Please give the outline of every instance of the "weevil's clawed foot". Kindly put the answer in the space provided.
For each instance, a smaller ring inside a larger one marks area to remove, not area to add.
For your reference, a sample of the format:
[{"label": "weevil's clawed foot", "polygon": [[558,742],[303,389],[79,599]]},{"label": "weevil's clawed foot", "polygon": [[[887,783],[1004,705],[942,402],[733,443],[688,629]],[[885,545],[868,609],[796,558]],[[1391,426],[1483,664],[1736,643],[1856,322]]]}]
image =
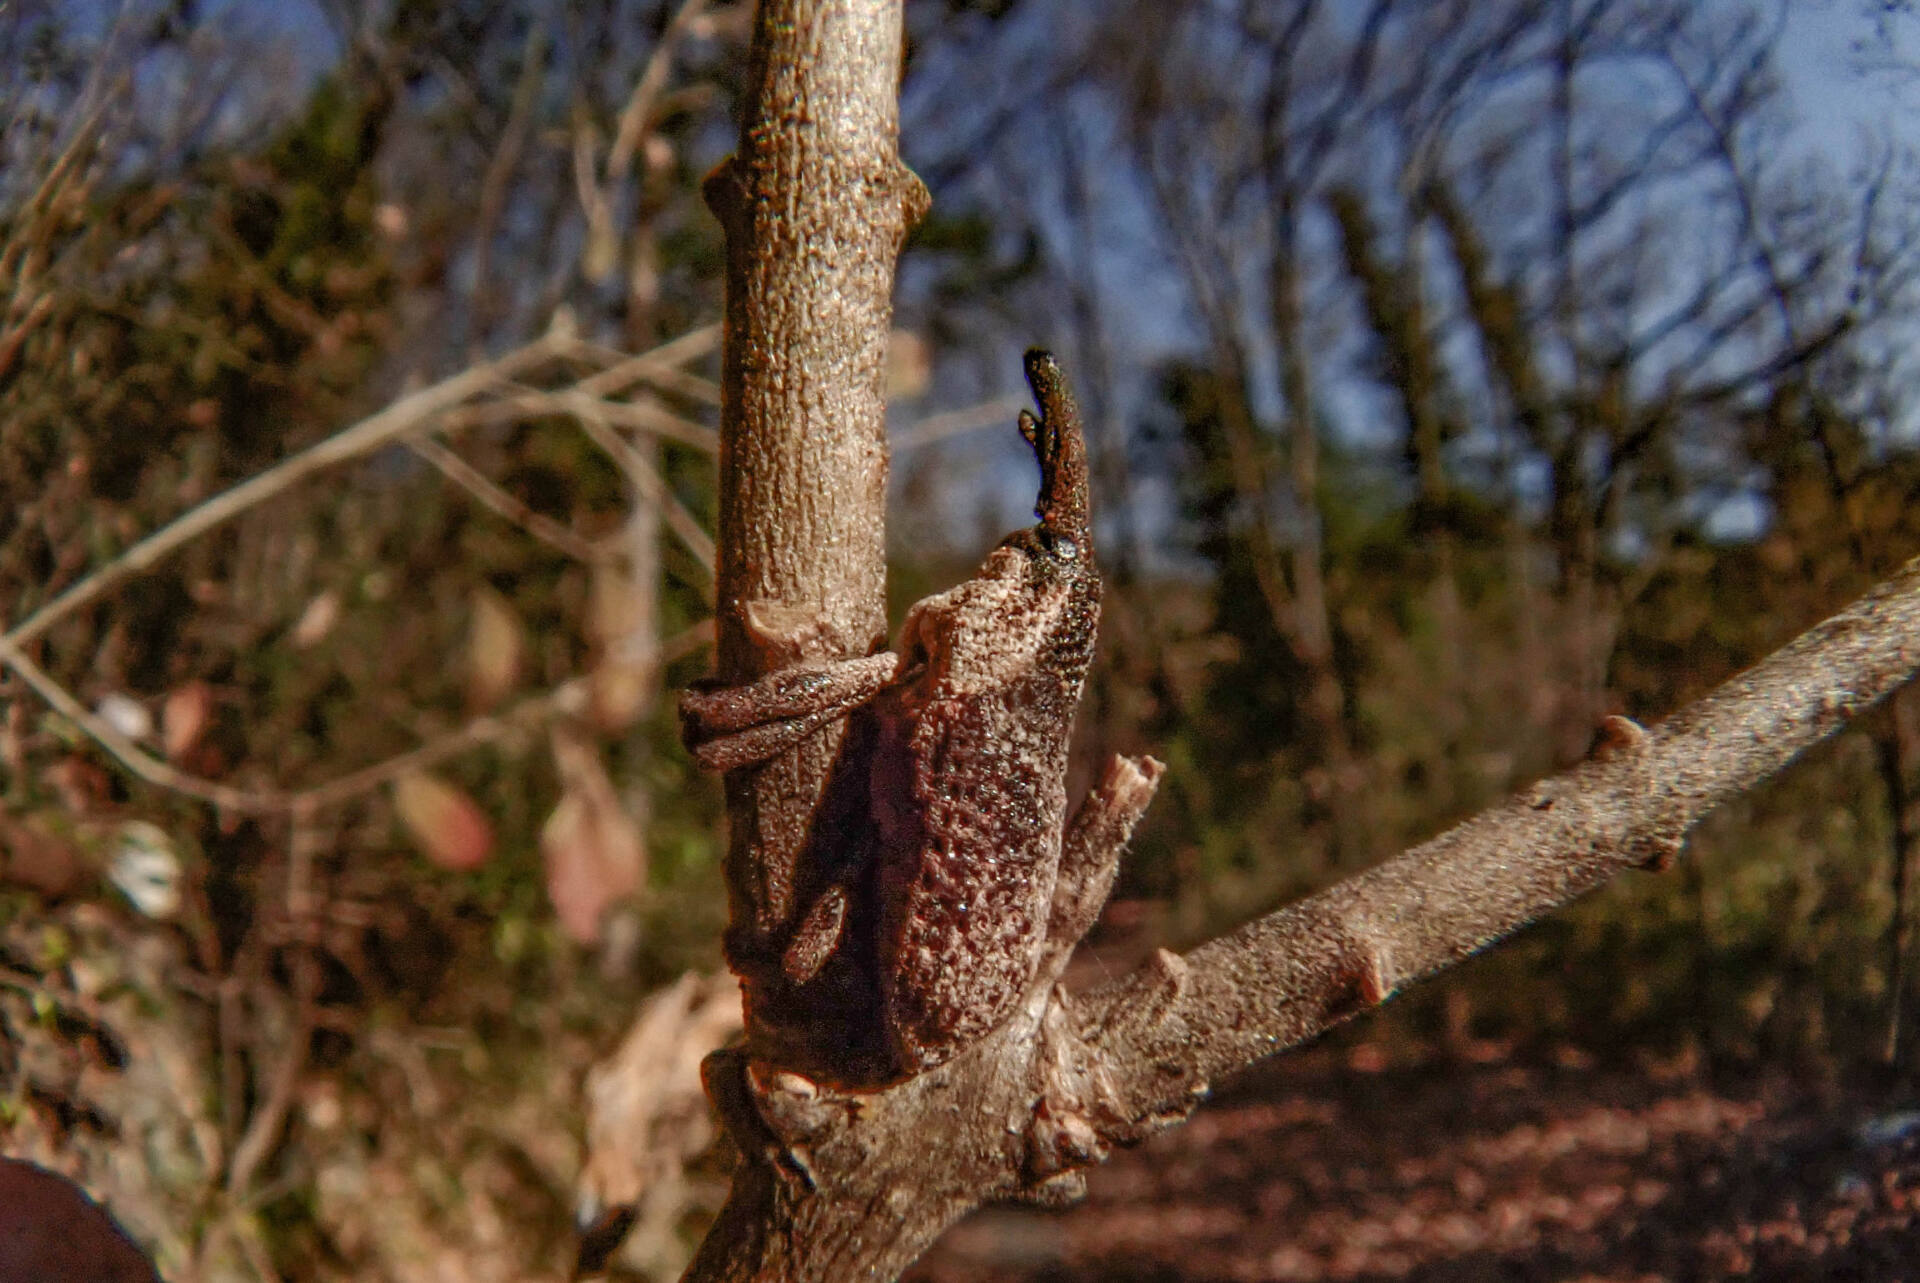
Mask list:
[{"label": "weevil's clawed foot", "polygon": [[779,670],[754,683],[741,686],[696,685],[682,694],[679,708],[683,742],[703,769],[722,772],[762,762],[797,744],[823,726],[871,700],[892,681],[898,669],[898,657],[890,651],[862,658]]}]

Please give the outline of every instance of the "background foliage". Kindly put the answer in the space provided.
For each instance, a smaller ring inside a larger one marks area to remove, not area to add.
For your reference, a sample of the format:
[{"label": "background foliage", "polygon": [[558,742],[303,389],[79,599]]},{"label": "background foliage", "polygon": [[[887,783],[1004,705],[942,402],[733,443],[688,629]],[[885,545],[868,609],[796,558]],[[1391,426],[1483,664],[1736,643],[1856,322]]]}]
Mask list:
[{"label": "background foliage", "polygon": [[[717,790],[689,770],[661,695],[701,673],[712,388],[698,355],[608,396],[682,424],[677,435],[539,400],[716,316],[719,242],[697,180],[728,148],[745,30],[743,5],[325,0],[314,7],[15,4],[1,15],[0,599],[15,624],[173,518],[396,398],[560,330],[565,350],[491,389],[493,410],[424,424],[436,446],[390,449],[316,476],[227,523],[34,640],[35,662],[184,773],[250,790],[303,790],[384,763],[577,681],[592,699],[505,725],[410,789],[401,770],[317,813],[219,809],[142,782],[9,672],[5,724],[5,1113],[20,1148],[111,1144],[91,1071],[101,1060],[172,1065],[177,1109],[140,1134],[166,1176],[143,1215],[168,1267],[206,1277],[493,1277],[506,1261],[566,1259],[578,1077],[649,988],[718,959]],[[1109,606],[1081,757],[1152,750],[1172,767],[1107,923],[1110,954],[1200,937],[1399,848],[1585,753],[1602,715],[1656,717],[1749,663],[1920,548],[1920,442],[1908,394],[1916,172],[1903,135],[1871,120],[1840,149],[1812,141],[1781,68],[1794,30],[1785,5],[1421,0],[912,5],[903,137],[937,204],[904,261],[896,367],[897,602],[952,581],[1026,504],[1007,394],[1022,345],[1060,348],[1094,422]],[[1704,831],[1678,874],[1616,887],[1360,1032],[1410,1061],[1493,1045],[1518,1054],[1682,1053],[1712,1071],[1788,1062],[1834,1076],[1909,1066],[1911,873],[1920,822],[1920,704],[1911,693]],[[97,888],[138,820],[158,825],[177,869],[178,914],[158,929]],[[1833,78],[1896,75],[1899,43],[1886,33]],[[119,1003],[163,1018],[110,1053]],[[84,945],[138,962],[75,980]],[[52,1027],[67,1052],[36,1060],[27,1030]]]}]

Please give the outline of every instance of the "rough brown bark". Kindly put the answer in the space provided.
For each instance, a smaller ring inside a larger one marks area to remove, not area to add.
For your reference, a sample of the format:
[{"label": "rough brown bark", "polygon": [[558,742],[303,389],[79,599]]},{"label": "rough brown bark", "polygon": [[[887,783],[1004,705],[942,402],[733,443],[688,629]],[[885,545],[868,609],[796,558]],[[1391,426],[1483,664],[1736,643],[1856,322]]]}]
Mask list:
[{"label": "rough brown bark", "polygon": [[[1874,593],[1651,732],[1612,718],[1601,755],[1414,850],[1182,957],[1160,951],[1137,974],[1075,999],[1057,987],[1059,971],[1111,882],[1113,852],[1152,795],[1157,765],[1118,759],[1096,789],[1091,822],[1070,832],[1045,965],[1010,1020],[934,1069],[875,1088],[851,1090],[803,1073],[833,1029],[806,1031],[753,999],[755,972],[797,917],[796,872],[822,819],[822,795],[839,742],[832,732],[730,784],[730,954],[749,987],[747,1045],[709,1059],[705,1080],[743,1157],[730,1199],[686,1277],[704,1281],[892,1279],[967,1210],[994,1199],[1071,1199],[1087,1166],[1185,1115],[1220,1076],[1303,1041],[1415,980],[1460,960],[1629,867],[1665,867],[1700,816],[1835,731],[1920,669],[1920,559]],[[720,599],[722,680],[735,684],[796,660],[865,653],[880,644],[884,467],[880,390],[894,255],[925,194],[897,158],[894,96],[901,36],[899,0],[762,3],[752,56],[752,104],[738,154],[709,184],[729,240]]]}]

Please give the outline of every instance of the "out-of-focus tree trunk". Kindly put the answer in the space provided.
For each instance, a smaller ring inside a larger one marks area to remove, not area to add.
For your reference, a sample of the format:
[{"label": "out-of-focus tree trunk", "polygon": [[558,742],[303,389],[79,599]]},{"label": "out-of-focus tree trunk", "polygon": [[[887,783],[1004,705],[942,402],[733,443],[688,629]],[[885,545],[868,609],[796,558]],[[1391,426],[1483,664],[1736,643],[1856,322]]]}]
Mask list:
[{"label": "out-of-focus tree trunk", "polygon": [[1886,790],[1891,832],[1889,882],[1893,908],[1887,935],[1887,1021],[1882,1059],[1889,1067],[1899,1067],[1906,1042],[1913,931],[1909,904],[1915,861],[1920,858],[1920,690],[1908,687],[1888,702],[1886,725],[1874,738],[1878,762]]}]

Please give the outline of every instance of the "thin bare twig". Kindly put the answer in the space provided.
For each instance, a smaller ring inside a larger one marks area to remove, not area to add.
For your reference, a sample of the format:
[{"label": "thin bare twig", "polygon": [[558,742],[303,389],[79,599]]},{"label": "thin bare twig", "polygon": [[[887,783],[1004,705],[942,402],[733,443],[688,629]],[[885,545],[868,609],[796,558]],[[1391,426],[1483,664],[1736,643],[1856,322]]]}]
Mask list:
[{"label": "thin bare twig", "polygon": [[539,512],[501,487],[447,446],[429,435],[409,442],[409,448],[487,508],[523,529],[529,535],[580,561],[591,563],[607,559],[611,554],[611,549],[581,536],[564,524]]},{"label": "thin bare twig", "polygon": [[5,379],[33,331],[52,314],[57,300],[55,293],[50,291],[40,294],[26,309],[23,316],[0,332],[0,382]]},{"label": "thin bare twig", "polygon": [[511,423],[543,415],[561,417],[591,412],[619,425],[695,448],[709,455],[717,454],[718,436],[715,430],[657,407],[646,408],[627,402],[611,401],[569,389],[553,391],[522,386],[489,401],[448,411],[438,420],[441,430],[451,433]]},{"label": "thin bare twig", "polygon": [[490,260],[495,230],[504,209],[512,175],[520,164],[538,97],[546,59],[546,31],[542,24],[532,23],[523,42],[521,73],[513,94],[505,127],[483,174],[474,237],[474,288],[468,325],[470,338],[483,336],[492,313],[495,294]]},{"label": "thin bare twig", "polygon": [[564,350],[566,340],[545,336],[492,361],[483,363],[397,401],[373,415],[204,502],[137,543],[72,586],[6,633],[4,640],[15,653],[75,611],[94,602],[127,579],[155,565],[178,548],[323,469],[372,452],[419,429],[435,415],[500,382],[526,372]]},{"label": "thin bare twig", "polygon": [[[717,408],[721,403],[721,390],[716,382],[675,366],[659,366],[646,371],[643,380],[659,390],[683,396]],[[630,359],[628,353],[579,339],[574,348],[582,355],[598,361],[610,370]]]},{"label": "thin bare twig", "polygon": [[[10,641],[0,636],[0,662],[14,669],[49,705],[101,745],[131,773],[154,786],[242,815],[281,815],[304,807],[318,810],[345,802],[411,771],[424,769],[474,748],[536,726],[550,715],[578,713],[588,705],[588,679],[575,679],[540,695],[532,696],[503,713],[477,717],[444,736],[321,785],[297,791],[238,788],[189,774],[155,757],[87,708]],[[713,640],[713,623],[709,618],[691,626],[661,645],[661,662],[670,662]]]},{"label": "thin bare twig", "polygon": [[658,506],[667,525],[709,575],[713,574],[716,562],[714,542],[699,520],[672,491],[658,471],[591,406],[581,405],[574,408],[575,417],[588,437],[614,460],[642,499]]},{"label": "thin bare twig", "polygon": [[[688,332],[644,353],[628,356],[598,373],[574,385],[573,391],[593,397],[606,397],[624,391],[635,383],[676,374],[680,366],[708,354],[718,347],[721,339],[721,325],[713,324]],[[609,350],[574,338],[568,345],[569,352],[593,361]]]},{"label": "thin bare twig", "polygon": [[890,438],[895,455],[908,453],[941,441],[964,435],[992,426],[1005,424],[1027,404],[1023,397],[1008,396],[928,417]]},{"label": "thin bare twig", "polygon": [[607,199],[613,187],[625,179],[651,120],[652,110],[666,83],[677,48],[707,7],[707,0],[686,0],[654,46],[643,72],[636,82],[620,117],[604,170],[603,199]]},{"label": "thin bare twig", "polygon": [[687,0],[658,39],[622,110],[601,177],[596,177],[593,156],[593,132],[583,115],[576,120],[574,131],[574,165],[577,195],[590,228],[584,242],[588,247],[613,241],[614,201],[652,122],[654,107],[661,97],[678,45],[705,8],[708,0]]},{"label": "thin bare twig", "polygon": [[685,444],[717,454],[718,436],[715,430],[677,415],[650,401],[616,401],[592,397],[576,391],[566,391],[556,395],[555,399],[560,408],[569,414],[597,416],[607,422]]},{"label": "thin bare twig", "polygon": [[[473,749],[531,731],[552,717],[580,715],[589,705],[590,677],[568,681],[546,693],[527,698],[501,714],[476,717],[455,730],[408,751],[319,786],[295,794],[290,801],[320,809],[330,807],[380,787],[411,772],[424,770]],[[713,641],[714,622],[707,618],[666,640],[660,647],[660,663],[672,662]]]},{"label": "thin bare twig", "polygon": [[285,810],[290,798],[279,791],[241,789],[192,776],[151,755],[101,717],[96,716],[32,660],[8,637],[0,637],[0,661],[18,673],[54,710],[77,725],[136,776],[154,785],[234,812],[246,814],[271,814]]},{"label": "thin bare twig", "polygon": [[298,794],[300,801],[324,808],[363,794],[410,773],[424,770],[482,745],[494,743],[529,730],[556,714],[575,714],[587,708],[588,680],[578,677],[541,694],[524,699],[502,713],[477,716],[452,731],[411,749]]},{"label": "thin bare twig", "polygon": [[686,397],[718,409],[721,403],[722,395],[718,383],[685,370],[670,369],[658,371],[648,376],[648,380],[657,390]]},{"label": "thin bare twig", "polygon": [[[38,609],[3,636],[15,653],[72,613],[92,603],[129,578],[153,566],[186,543],[280,493],[318,471],[361,456],[402,439],[465,400],[532,370],[544,361],[563,354],[588,355],[573,337],[552,331],[522,347],[392,403],[388,407],[197,506],[123,552]],[[661,425],[668,419],[696,445],[711,439],[711,431],[660,410],[630,411],[598,399],[623,389],[652,371],[703,355],[718,342],[719,327],[707,325],[579,382],[562,396],[567,414],[585,410],[668,434]],[[455,414],[444,416],[447,426],[465,426],[475,421]],[[517,395],[539,399],[553,394],[526,392]]]},{"label": "thin bare twig", "polygon": [[266,1093],[233,1152],[227,1183],[229,1198],[239,1203],[247,1200],[259,1167],[270,1157],[278,1141],[309,1058],[320,980],[319,963],[309,936],[312,923],[311,868],[318,837],[312,808],[298,805],[289,816],[286,907],[299,936],[293,945],[293,1027]]},{"label": "thin bare twig", "polygon": [[[241,788],[194,776],[156,757],[88,709],[28,655],[24,648],[62,620],[193,539],[278,494],[317,471],[407,438],[440,415],[458,422],[453,406],[561,354],[583,355],[576,340],[556,330],[523,347],[407,397],[185,513],[67,589],[0,638],[0,664],[14,669],[49,705],[91,737],[137,777],[153,785],[240,814],[263,815],[342,802],[410,770],[501,737],[516,725],[585,703],[584,685],[573,682],[499,717],[479,719],[437,741],[311,789]],[[631,448],[597,416],[622,407],[598,399],[668,362],[691,359],[712,348],[719,328],[709,325],[591,377],[564,395],[566,413],[582,421],[594,417],[628,475],[669,509],[669,521],[710,573],[713,565],[712,543],[655,472],[637,473]],[[415,448],[480,498],[583,560],[603,560],[610,552],[519,505],[438,442]],[[667,645],[695,645],[712,631],[708,621]]]}]

